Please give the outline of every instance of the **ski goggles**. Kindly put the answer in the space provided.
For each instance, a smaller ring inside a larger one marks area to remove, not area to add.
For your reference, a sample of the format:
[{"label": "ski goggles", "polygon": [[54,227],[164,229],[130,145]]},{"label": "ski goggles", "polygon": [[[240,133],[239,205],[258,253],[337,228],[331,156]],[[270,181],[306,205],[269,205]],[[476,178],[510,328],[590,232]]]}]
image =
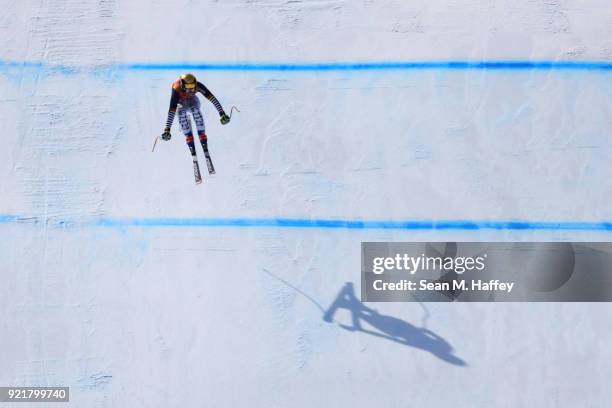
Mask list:
[{"label": "ski goggles", "polygon": [[188,83],[184,84],[184,87],[186,91],[194,92],[196,88],[196,83],[186,84]]}]

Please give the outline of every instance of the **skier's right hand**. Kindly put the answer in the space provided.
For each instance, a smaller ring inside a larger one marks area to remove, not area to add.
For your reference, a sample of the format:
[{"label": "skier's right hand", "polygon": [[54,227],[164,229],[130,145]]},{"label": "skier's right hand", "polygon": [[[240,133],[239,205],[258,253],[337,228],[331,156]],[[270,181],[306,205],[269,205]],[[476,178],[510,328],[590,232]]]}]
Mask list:
[{"label": "skier's right hand", "polygon": [[230,122],[230,117],[224,112],[223,111],[220,115],[220,121],[222,125],[225,125]]},{"label": "skier's right hand", "polygon": [[161,136],[162,140],[167,141],[171,139],[171,137],[170,128],[165,128],[164,131]]}]

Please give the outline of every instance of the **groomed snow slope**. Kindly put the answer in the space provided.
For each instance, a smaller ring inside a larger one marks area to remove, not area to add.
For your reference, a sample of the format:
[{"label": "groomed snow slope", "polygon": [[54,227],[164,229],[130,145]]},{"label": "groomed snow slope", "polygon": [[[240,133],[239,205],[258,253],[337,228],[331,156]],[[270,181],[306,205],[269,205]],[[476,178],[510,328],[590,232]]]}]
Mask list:
[{"label": "groomed snow slope", "polygon": [[[612,71],[599,69],[405,69],[284,71],[260,69],[262,63],[289,63],[484,60],[608,61],[612,59],[612,6],[605,0],[495,1],[412,0],[212,1],[0,1],[0,122],[4,134],[0,165],[0,385],[70,385],[72,407],[172,407],[205,406],[298,407],[447,407],[605,407],[612,362],[611,306],[599,304],[367,304],[381,313],[377,326],[347,331],[359,294],[360,242],[394,240],[609,240],[612,232],[587,230],[414,230],[239,227],[241,220],[279,218],[365,220],[503,220],[600,222],[612,219],[611,188]],[[196,187],[183,136],[175,122],[172,142],[151,145],[165,123],[171,84],[188,63],[229,63],[233,69],[192,70],[217,96],[226,109],[241,108],[223,128],[211,104],[202,101],[217,174]],[[117,64],[137,63],[177,64],[176,69],[141,69]],[[341,307],[328,323],[323,314],[339,298]],[[203,219],[227,221],[225,226],[192,225]],[[170,219],[183,220],[185,226],[159,226]],[[119,219],[148,225],[122,226],[112,222]]]}]

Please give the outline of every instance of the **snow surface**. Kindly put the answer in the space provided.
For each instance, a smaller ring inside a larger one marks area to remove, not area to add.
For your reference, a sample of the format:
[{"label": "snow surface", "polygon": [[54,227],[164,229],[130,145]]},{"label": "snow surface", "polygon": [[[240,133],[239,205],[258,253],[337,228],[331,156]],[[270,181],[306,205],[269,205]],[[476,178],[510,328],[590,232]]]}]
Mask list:
[{"label": "snow surface", "polygon": [[[383,316],[371,332],[345,330],[353,302],[325,322],[323,313],[341,293],[359,292],[360,242],[394,240],[610,240],[610,232],[574,231],[421,231],[200,227],[95,227],[99,218],[275,218],[476,220],[602,221],[612,219],[610,201],[612,94],[611,71],[578,70],[250,71],[194,71],[228,109],[234,104],[242,110],[223,128],[211,104],[203,102],[211,150],[218,174],[195,186],[187,148],[175,122],[172,142],[150,146],[165,124],[171,82],[183,71],[117,69],[117,63],[412,61],[467,60],[540,60],[607,61],[612,59],[612,6],[605,0],[413,0],[364,0],[88,1],[0,0],[0,119],[5,137],[0,154],[0,215],[0,294],[0,385],[70,385],[72,407],[148,407],[227,406],[278,407],[447,407],[607,407],[612,366],[612,306],[599,304],[367,304]],[[10,65],[5,62],[44,61],[48,66]]]}]

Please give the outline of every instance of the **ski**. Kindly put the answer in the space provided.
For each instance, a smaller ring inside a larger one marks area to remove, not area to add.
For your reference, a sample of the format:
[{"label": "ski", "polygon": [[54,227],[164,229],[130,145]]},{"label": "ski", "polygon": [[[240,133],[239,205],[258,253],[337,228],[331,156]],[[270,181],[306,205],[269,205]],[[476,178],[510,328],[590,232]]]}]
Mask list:
[{"label": "ski", "polygon": [[209,153],[207,149],[206,151],[204,151],[205,158],[209,174],[215,174],[215,170]]},{"label": "ski", "polygon": [[195,181],[196,184],[200,184],[202,181],[202,179],[198,162],[196,156],[192,156],[193,161],[193,165]]}]

